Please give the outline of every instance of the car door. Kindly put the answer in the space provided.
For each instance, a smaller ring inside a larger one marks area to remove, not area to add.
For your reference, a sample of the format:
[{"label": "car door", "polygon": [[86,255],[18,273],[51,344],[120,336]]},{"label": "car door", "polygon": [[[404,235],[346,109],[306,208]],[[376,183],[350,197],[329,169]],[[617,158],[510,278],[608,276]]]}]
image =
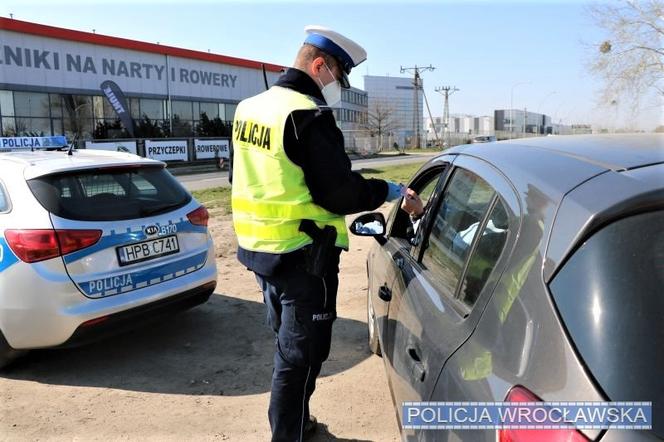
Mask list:
[{"label": "car door", "polygon": [[388,340],[392,349],[390,383],[400,418],[403,401],[417,401],[429,399],[445,362],[470,335],[476,324],[480,314],[470,315],[474,311],[479,312],[485,303],[496,275],[501,272],[496,263],[507,246],[510,232],[509,220],[514,219],[513,208],[518,206],[516,195],[509,183],[498,171],[482,160],[461,156],[440,186],[439,193],[432,203],[415,238],[415,247],[408,251],[400,250],[393,259],[399,268],[393,287],[388,316],[389,330]]},{"label": "car door", "polygon": [[[391,290],[394,285],[400,270],[394,258],[404,253],[408,254],[413,247],[414,228],[408,215],[397,206],[391,214],[388,223],[389,236],[387,241],[382,247],[373,250],[369,257],[372,281],[369,302],[369,314],[374,316],[382,345],[381,350],[383,356],[387,361],[391,360],[393,346],[388,338],[390,325],[387,320],[391,295]],[[450,165],[450,159],[444,159],[421,172],[409,183],[409,187],[417,192],[425,204],[431,201],[436,194],[435,190],[439,185],[441,178]]]}]

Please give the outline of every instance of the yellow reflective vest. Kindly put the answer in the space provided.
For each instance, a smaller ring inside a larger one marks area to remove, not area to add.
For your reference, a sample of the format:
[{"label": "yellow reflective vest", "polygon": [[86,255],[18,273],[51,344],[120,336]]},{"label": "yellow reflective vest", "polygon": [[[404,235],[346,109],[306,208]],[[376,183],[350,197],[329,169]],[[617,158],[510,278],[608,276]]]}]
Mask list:
[{"label": "yellow reflective vest", "polygon": [[242,101],[237,108],[233,125],[233,143],[234,151],[232,197],[233,222],[239,245],[246,250],[271,253],[285,253],[293,251],[312,243],[312,238],[299,230],[300,221],[304,219],[314,220],[319,227],[330,225],[336,228],[337,234],[336,246],[348,249],[348,234],[344,216],[334,214],[315,204],[305,182],[303,170],[287,157],[283,142],[284,128],[290,121],[290,114],[297,110],[315,110],[318,106],[311,97],[283,87],[274,86],[265,92]]}]

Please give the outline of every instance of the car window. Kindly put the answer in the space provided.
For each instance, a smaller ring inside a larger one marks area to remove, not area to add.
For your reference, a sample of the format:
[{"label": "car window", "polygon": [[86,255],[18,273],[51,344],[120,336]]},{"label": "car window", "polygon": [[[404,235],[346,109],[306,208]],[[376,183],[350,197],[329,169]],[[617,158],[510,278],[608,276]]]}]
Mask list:
[{"label": "car window", "polygon": [[0,212],[5,212],[9,210],[9,199],[4,187],[0,181]]},{"label": "car window", "polygon": [[[415,189],[420,197],[422,201],[425,211],[433,198],[435,189],[437,188],[442,172],[436,174],[428,181],[421,187],[419,191]],[[415,238],[417,234],[422,221],[422,218],[412,222],[412,226],[407,233],[410,238]],[[412,253],[415,251],[411,251]]]},{"label": "car window", "polygon": [[[565,327],[589,370],[610,399],[614,401],[630,401],[656,397],[660,398],[664,388],[664,352],[664,329],[662,325],[664,274],[664,210],[635,215],[615,221],[584,240],[550,283],[550,290]],[[653,407],[653,433],[664,439],[664,407]]]},{"label": "car window", "polygon": [[[446,169],[445,167],[440,167],[435,169],[431,169],[419,176],[411,183],[410,187],[415,190],[423,201],[424,206],[426,210],[428,204],[435,194],[435,190],[439,182],[441,176]],[[394,221],[389,232],[391,237],[400,238],[406,240],[413,238],[417,224],[413,225],[408,214],[402,210],[399,209],[400,203],[394,207]]]},{"label": "car window", "polygon": [[425,207],[427,206],[431,198],[438,183],[439,178],[442,173],[442,171],[434,175],[426,182],[419,189],[418,193]]},{"label": "car window", "polygon": [[41,177],[28,181],[29,187],[39,202],[50,212],[64,218],[85,221],[106,221],[141,218],[169,211],[183,206],[191,200],[190,194],[162,167],[124,167],[105,170],[77,171]]},{"label": "car window", "polygon": [[142,176],[136,175],[132,182],[133,184],[141,195],[156,195],[158,192],[157,188],[151,183]]},{"label": "car window", "polygon": [[[488,217],[483,229],[482,234],[477,241],[477,245],[471,256],[460,288],[459,299],[471,308],[474,304],[490,275],[504,248],[507,239],[508,231],[508,216],[503,203],[500,198],[496,198],[496,202]],[[480,224],[473,224],[476,226]]]},{"label": "car window", "polygon": [[492,188],[483,180],[474,174],[463,169],[456,169],[443,195],[441,203],[436,212],[421,260],[422,266],[432,283],[446,295],[452,297],[455,292],[474,238],[494,195]]},{"label": "car window", "polygon": [[119,176],[108,174],[91,174],[89,175],[81,175],[78,179],[82,188],[88,198],[102,194],[109,194],[119,196],[123,196],[127,193],[118,181]]}]

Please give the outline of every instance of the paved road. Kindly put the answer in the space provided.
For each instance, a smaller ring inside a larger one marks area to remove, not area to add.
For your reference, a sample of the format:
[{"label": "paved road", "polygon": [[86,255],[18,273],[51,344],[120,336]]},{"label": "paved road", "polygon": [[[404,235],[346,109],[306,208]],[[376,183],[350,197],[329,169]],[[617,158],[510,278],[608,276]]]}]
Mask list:
[{"label": "paved road", "polygon": [[[213,172],[189,175],[181,175],[176,177],[188,190],[192,191],[215,187],[225,187],[229,186],[228,179],[228,171]],[[409,154],[406,156],[393,156],[382,158],[376,158],[357,160],[353,161],[352,166],[353,170],[358,170],[364,168],[376,168],[388,165],[392,165],[405,164],[424,161],[435,155],[435,153],[422,153],[420,154]]]}]

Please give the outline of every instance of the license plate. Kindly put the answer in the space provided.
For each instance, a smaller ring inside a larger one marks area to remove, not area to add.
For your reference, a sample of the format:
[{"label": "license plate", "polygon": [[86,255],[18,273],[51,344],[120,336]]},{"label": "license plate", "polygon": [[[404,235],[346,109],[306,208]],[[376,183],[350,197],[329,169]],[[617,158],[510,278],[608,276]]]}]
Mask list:
[{"label": "license plate", "polygon": [[179,244],[176,235],[172,235],[120,247],[116,249],[118,257],[119,263],[122,266],[144,261],[180,252],[179,251]]}]

